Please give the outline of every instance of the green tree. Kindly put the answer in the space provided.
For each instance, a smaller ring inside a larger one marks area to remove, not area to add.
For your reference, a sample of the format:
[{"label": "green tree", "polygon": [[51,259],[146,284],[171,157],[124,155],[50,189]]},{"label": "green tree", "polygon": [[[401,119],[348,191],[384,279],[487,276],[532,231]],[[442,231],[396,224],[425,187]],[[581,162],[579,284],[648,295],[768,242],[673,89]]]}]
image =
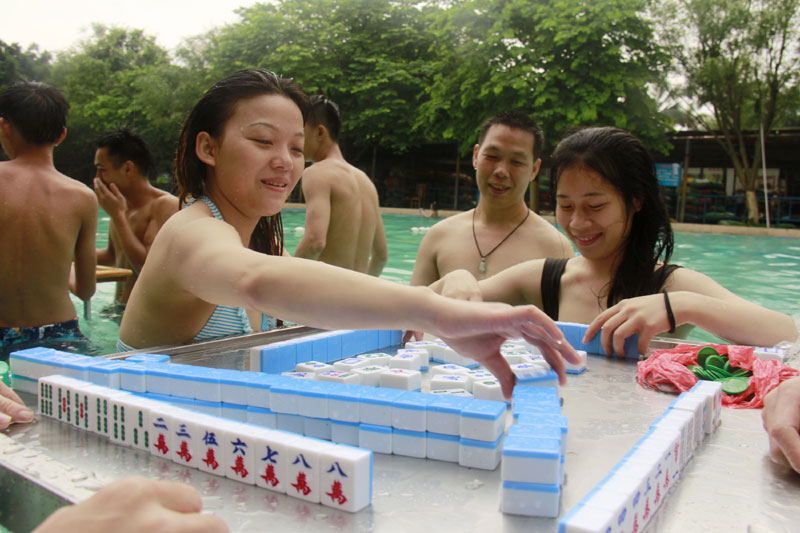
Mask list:
[{"label": "green tree", "polygon": [[519,110],[532,114],[545,130],[546,138],[554,139],[570,127],[595,124],[614,125],[632,131],[653,147],[663,150],[667,147],[665,133],[670,120],[658,111],[655,101],[648,94],[649,87],[662,82],[659,72],[669,58],[653,41],[653,25],[645,15],[648,0],[462,0],[440,16],[432,28],[436,35],[438,62],[433,69],[433,81],[427,92],[416,126],[447,139],[461,141],[462,151],[468,150],[475,141],[476,130],[482,120],[500,110]]},{"label": "green tree", "polygon": [[241,20],[212,34],[205,53],[215,78],[241,68],[256,67],[268,68],[298,81],[309,94],[321,92],[339,104],[344,120],[343,135],[348,144],[360,148],[376,146],[402,151],[422,140],[422,136],[414,138],[411,133],[419,98],[423,95],[433,57],[430,48],[434,36],[427,30],[429,12],[439,9],[414,0],[284,0],[273,4],[259,4],[239,10]]},{"label": "green tree", "polygon": [[8,44],[0,39],[0,89],[16,81],[23,80],[30,80],[43,81],[47,79],[49,74],[51,57],[48,52],[39,52],[37,45],[32,44],[25,51],[16,43]]},{"label": "green tree", "polygon": [[746,131],[763,128],[765,132],[776,126],[792,124],[798,118],[798,75],[800,64],[800,49],[798,45],[799,0],[675,0],[663,6],[667,13],[663,25],[670,42],[679,43],[672,48],[679,71],[686,81],[679,88],[678,96],[697,122],[706,129],[720,131],[720,144],[730,158],[745,191],[749,221],[758,222],[759,216],[756,195],[758,170],[761,164],[762,155],[760,143],[746,142]]},{"label": "green tree", "polygon": [[52,68],[52,82],[65,93],[70,104],[69,133],[63,146],[56,151],[56,162],[65,172],[87,183],[94,174],[93,164],[94,140],[100,133],[119,127],[131,127],[144,136],[154,148],[160,173],[170,172],[181,124],[194,100],[202,90],[196,76],[185,68],[172,63],[166,51],[157,45],[153,37],[147,35],[141,30],[93,25],[93,36],[69,51],[59,55]]}]

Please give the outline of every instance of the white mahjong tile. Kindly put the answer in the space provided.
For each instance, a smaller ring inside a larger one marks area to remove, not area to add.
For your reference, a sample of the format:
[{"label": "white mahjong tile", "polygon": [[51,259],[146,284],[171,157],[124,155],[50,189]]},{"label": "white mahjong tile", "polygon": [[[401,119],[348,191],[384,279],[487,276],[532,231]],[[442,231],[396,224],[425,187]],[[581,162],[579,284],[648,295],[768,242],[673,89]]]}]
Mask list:
[{"label": "white mahjong tile", "polygon": [[225,472],[227,468],[226,457],[222,445],[225,437],[220,426],[224,423],[222,418],[207,415],[198,417],[198,435],[196,453],[198,461],[198,469],[202,471],[225,477]]},{"label": "white mahjong tile", "polygon": [[173,417],[173,425],[172,429],[175,444],[171,452],[171,457],[173,461],[184,466],[195,468],[199,468],[201,458],[199,454],[202,450],[199,444],[204,433],[203,426],[201,422],[201,416],[194,412],[188,410],[176,412]]},{"label": "white mahjong tile", "polygon": [[459,441],[459,456],[458,461],[460,466],[489,470],[495,470],[500,463],[502,455],[501,443],[503,438],[502,435],[492,442],[481,441],[462,438]]},{"label": "white mahjong tile", "polygon": [[380,375],[380,386],[383,387],[399,389],[408,391],[420,389],[422,384],[422,376],[421,371],[398,368],[392,368]]},{"label": "white mahjong tile", "polygon": [[373,387],[380,386],[380,378],[381,374],[388,370],[389,366],[368,366],[354,369],[353,372],[361,377],[361,384],[365,386],[369,386]]},{"label": "white mahjong tile", "polygon": [[498,401],[504,401],[504,398],[501,385],[495,378],[491,378],[473,382],[472,391],[474,398],[479,399]]},{"label": "white mahjong tile", "polygon": [[398,369],[419,370],[424,366],[422,355],[418,353],[410,353],[406,351],[401,352],[396,355],[391,357],[388,362],[388,367]]},{"label": "white mahjong tile", "polygon": [[254,461],[256,472],[255,480],[257,486],[278,492],[285,493],[289,485],[288,470],[290,462],[295,458],[290,456],[290,444],[303,437],[276,430],[260,429],[253,433]]},{"label": "white mahjong tile", "polygon": [[172,409],[169,405],[159,402],[161,405],[154,406],[150,411],[149,434],[151,440],[150,445],[150,454],[166,459],[170,459],[170,453],[174,444],[172,437],[171,426],[172,422],[171,413]]},{"label": "white mahjong tile", "polygon": [[356,368],[360,368],[366,366],[370,366],[371,363],[367,360],[356,357],[349,357],[339,361],[334,362],[333,365],[334,369],[339,371],[346,372],[352,372]]},{"label": "white mahjong tile", "polygon": [[350,512],[357,512],[371,503],[372,474],[372,463],[373,457],[370,451],[348,446],[337,445],[328,447],[320,453],[320,500],[323,505]]},{"label": "white mahjong tile", "polygon": [[424,431],[413,431],[393,428],[392,433],[392,453],[396,455],[401,455],[411,457],[426,458],[427,454],[427,433]]},{"label": "white mahjong tile", "polygon": [[127,395],[122,401],[126,404],[128,430],[130,434],[128,441],[130,445],[136,448],[149,451],[150,440],[149,433],[150,429],[147,423],[149,419],[150,409],[154,406],[154,402],[146,398],[139,397],[134,395]]},{"label": "white mahjong tile", "polygon": [[501,503],[500,508],[503,513],[554,518],[558,516],[560,497],[560,489],[557,484],[545,485],[541,484],[503,481],[501,491]]},{"label": "white mahjong tile", "polygon": [[320,486],[321,472],[320,456],[327,449],[334,446],[333,444],[309,438],[301,437],[287,444],[288,454],[288,464],[285,490],[287,495],[314,503],[320,503]]},{"label": "white mahjong tile", "polygon": [[464,366],[460,365],[447,363],[447,364],[432,366],[429,371],[432,376],[443,375],[465,375],[471,370]]},{"label": "white mahjong tile", "polygon": [[316,361],[306,361],[308,362],[300,363],[296,364],[295,372],[300,372],[321,373],[327,371],[333,370],[334,366],[327,363]]},{"label": "white mahjong tile", "polygon": [[124,394],[113,395],[108,398],[109,438],[117,444],[131,445],[132,431],[132,424],[136,420],[131,418],[132,411],[127,406],[127,400],[131,394],[123,393]]},{"label": "white mahjong tile", "polygon": [[468,391],[469,379],[466,375],[448,374],[439,374],[432,377],[430,381],[430,386],[431,390],[463,389]]},{"label": "white mahjong tile", "polygon": [[391,356],[390,354],[380,352],[378,353],[367,353],[356,356],[357,358],[366,360],[369,362],[369,366],[386,366]]},{"label": "white mahjong tile", "polygon": [[232,421],[223,421],[219,430],[222,437],[222,452],[225,458],[225,477],[249,484],[255,484],[255,442],[251,436],[253,426],[244,423]]},{"label": "white mahjong tile", "polygon": [[361,378],[359,375],[352,372],[334,370],[321,373],[317,375],[319,380],[333,382],[351,384],[360,384]]}]

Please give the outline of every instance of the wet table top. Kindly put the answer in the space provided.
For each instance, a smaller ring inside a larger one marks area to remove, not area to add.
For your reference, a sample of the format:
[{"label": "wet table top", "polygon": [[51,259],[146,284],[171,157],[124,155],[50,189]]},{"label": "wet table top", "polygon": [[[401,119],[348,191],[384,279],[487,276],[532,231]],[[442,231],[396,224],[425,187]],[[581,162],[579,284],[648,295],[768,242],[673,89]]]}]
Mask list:
[{"label": "wet table top", "polygon": [[[105,439],[44,417],[31,425],[17,425],[5,433],[14,440],[72,468],[88,473],[88,478],[76,481],[76,491],[134,474],[189,483],[200,491],[206,509],[220,515],[234,532],[268,528],[279,531],[317,531],[321,529],[355,531],[517,531],[556,531],[558,520],[504,515],[498,511],[500,472],[463,468],[457,464],[387,455],[375,454],[372,505],[354,515],[190,469],[130,448],[114,445]],[[768,459],[768,443],[758,410],[723,409],[720,428],[705,441],[670,492],[670,496],[651,522],[648,531],[796,531],[800,520],[800,476],[774,464]],[[590,356],[588,372],[569,376],[567,386],[561,388],[563,411],[570,423],[566,460],[567,479],[560,499],[562,516],[602,479],[646,432],[651,422],[666,409],[675,396],[642,388],[635,381],[636,363]],[[173,361],[227,368],[247,369],[247,350],[243,348],[221,351],[217,348],[182,358],[173,355]],[[34,406],[34,399],[26,394],[25,401]]]}]

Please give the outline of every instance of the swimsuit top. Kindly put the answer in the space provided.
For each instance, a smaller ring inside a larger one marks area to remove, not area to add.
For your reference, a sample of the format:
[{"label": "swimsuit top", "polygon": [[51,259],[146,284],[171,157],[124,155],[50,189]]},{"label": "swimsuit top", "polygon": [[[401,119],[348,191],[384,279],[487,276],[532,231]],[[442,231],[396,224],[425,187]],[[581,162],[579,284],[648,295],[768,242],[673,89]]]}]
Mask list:
[{"label": "swimsuit top", "polygon": [[[559,313],[560,282],[569,258],[547,258],[543,267],[541,281],[542,310],[553,320],[557,322]],[[663,277],[664,282],[674,270],[681,267],[678,265],[663,265],[655,271]]]},{"label": "swimsuit top", "polygon": [[[253,332],[245,308],[218,305],[203,327],[193,338],[193,342],[223,336]],[[210,209],[215,219],[225,221],[216,205],[208,197],[202,196],[196,200],[203,201]],[[267,315],[262,313],[262,330],[268,330],[274,327],[275,320]],[[186,205],[191,205],[195,200],[190,200]]]}]

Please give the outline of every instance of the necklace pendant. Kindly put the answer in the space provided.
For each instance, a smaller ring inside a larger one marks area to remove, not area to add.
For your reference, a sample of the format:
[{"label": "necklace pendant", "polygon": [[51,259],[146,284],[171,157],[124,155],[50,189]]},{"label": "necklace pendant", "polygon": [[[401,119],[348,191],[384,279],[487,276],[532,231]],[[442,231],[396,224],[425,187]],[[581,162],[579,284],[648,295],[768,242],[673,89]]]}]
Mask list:
[{"label": "necklace pendant", "polygon": [[485,273],[486,271],[486,264],[485,259],[486,258],[482,257],[478,269],[480,273]]}]

